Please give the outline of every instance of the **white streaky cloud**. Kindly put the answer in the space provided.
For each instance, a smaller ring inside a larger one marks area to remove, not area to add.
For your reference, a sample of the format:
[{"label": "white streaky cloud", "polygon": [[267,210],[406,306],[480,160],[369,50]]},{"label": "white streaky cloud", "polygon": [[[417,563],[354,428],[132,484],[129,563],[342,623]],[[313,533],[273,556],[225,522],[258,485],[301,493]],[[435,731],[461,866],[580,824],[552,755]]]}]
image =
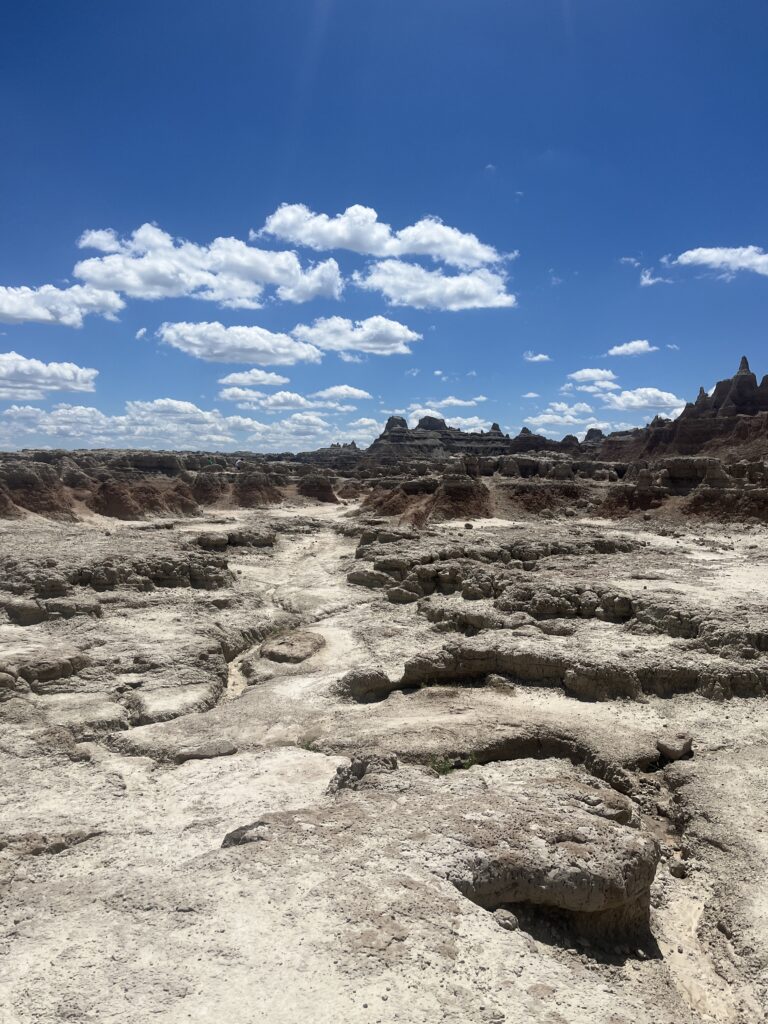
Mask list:
[{"label": "white streaky cloud", "polygon": [[640,279],[639,283],[641,287],[648,287],[664,283],[669,284],[673,283],[671,279],[660,276],[654,276],[653,269],[651,268],[643,268],[641,271]]},{"label": "white streaky cloud", "polygon": [[271,332],[259,326],[236,326],[226,327],[219,322],[205,322],[197,323],[180,322],[162,324],[156,334],[165,343],[201,360],[229,363],[257,363],[265,365],[294,365],[299,362],[318,363],[322,357],[320,350],[313,345],[293,338],[286,334]]},{"label": "white streaky cloud", "polygon": [[342,353],[351,351],[378,355],[411,354],[410,344],[421,339],[422,335],[412,330],[400,322],[378,315],[362,320],[354,321],[338,316],[317,319],[312,325],[297,325],[292,332],[295,337],[320,349]]},{"label": "white streaky cloud", "polygon": [[93,392],[99,371],[95,369],[82,367],[70,362],[54,362],[46,363],[38,359],[25,357],[13,351],[0,354],[0,400],[33,401],[42,399],[52,392],[58,391],[79,392]]},{"label": "white streaky cloud", "polygon": [[305,204],[283,204],[269,216],[260,232],[250,234],[252,239],[265,234],[317,250],[345,249],[364,255],[380,257],[425,256],[464,269],[471,269],[500,261],[502,257],[493,247],[483,243],[474,235],[446,225],[437,217],[426,217],[394,233],[390,225],[379,221],[376,209],[355,204],[336,216],[313,212]]},{"label": "white streaky cloud", "polygon": [[669,350],[674,351],[679,351],[680,346],[676,344],[672,343],[668,343],[665,347]]},{"label": "white streaky cloud", "polygon": [[147,335],[147,327],[143,327],[136,331],[135,340],[143,340]]},{"label": "white streaky cloud", "polygon": [[580,382],[588,382],[592,383],[602,381],[615,381],[616,375],[610,369],[590,368],[584,368],[568,374],[568,378],[573,381]]},{"label": "white streaky cloud", "polygon": [[295,252],[262,250],[233,237],[217,237],[208,245],[200,245],[175,238],[155,225],[145,223],[126,238],[120,239],[111,231],[86,231],[77,243],[82,248],[98,248],[104,255],[81,260],[74,268],[75,275],[94,288],[122,293],[133,298],[148,300],[178,297],[189,297],[215,302],[224,307],[256,309],[261,307],[265,287],[275,287],[278,299],[298,303],[318,297],[340,298],[344,284],[337,263],[332,259],[304,268]]},{"label": "white streaky cloud", "polygon": [[537,363],[550,362],[551,358],[548,354],[542,353],[536,353],[531,350],[528,350],[523,353],[523,358],[526,362]]},{"label": "white streaky cloud", "polygon": [[76,285],[63,289],[48,284],[35,288],[25,286],[13,287],[0,286],[0,322],[19,324],[27,322],[36,323],[56,323],[75,328],[80,328],[86,315],[100,315],[112,321],[126,305],[116,291],[87,285]]},{"label": "white streaky cloud", "polygon": [[534,392],[530,391],[525,393],[521,397],[528,399],[536,399],[540,397],[539,393]]},{"label": "white streaky cloud", "polygon": [[685,402],[673,394],[654,387],[642,387],[631,390],[624,390],[617,394],[605,394],[604,399],[604,405],[608,408],[623,410],[650,409],[675,409],[684,407]]},{"label": "white streaky cloud", "polygon": [[672,262],[681,266],[699,266],[719,271],[728,279],[740,271],[753,272],[763,276],[768,276],[768,252],[755,245],[738,247],[704,247],[688,250],[682,253]]},{"label": "white streaky cloud", "polygon": [[[474,407],[483,402],[487,401],[487,397],[483,395],[479,395],[469,399],[463,399],[453,396],[449,396],[439,399],[430,399],[427,404],[434,409],[442,409],[448,407]],[[417,409],[421,407],[421,403],[412,403],[408,409]]]},{"label": "white streaky cloud", "polygon": [[446,275],[439,270],[428,270],[415,264],[391,259],[372,264],[365,274],[358,272],[353,273],[353,282],[361,289],[380,292],[393,306],[407,306],[419,309],[439,309],[445,311],[455,311],[467,309],[514,307],[517,302],[516,297],[506,291],[506,276],[483,268],[462,274]]},{"label": "white streaky cloud", "polygon": [[263,386],[277,386],[284,385],[289,383],[289,378],[272,372],[262,370],[257,368],[254,368],[250,370],[231,373],[219,379],[217,383],[225,385],[239,385],[247,387],[252,385]]},{"label": "white streaky cloud", "polygon": [[613,346],[605,353],[609,356],[634,356],[651,353],[659,350],[657,346],[653,346],[646,340],[635,340]]},{"label": "white streaky cloud", "polygon": [[620,264],[632,266],[637,268],[641,265],[639,260],[633,257],[622,257],[618,260]]},{"label": "white streaky cloud", "polygon": [[334,385],[313,393],[311,397],[322,399],[342,400],[347,399],[355,400],[372,399],[373,396],[365,390],[348,385]]}]

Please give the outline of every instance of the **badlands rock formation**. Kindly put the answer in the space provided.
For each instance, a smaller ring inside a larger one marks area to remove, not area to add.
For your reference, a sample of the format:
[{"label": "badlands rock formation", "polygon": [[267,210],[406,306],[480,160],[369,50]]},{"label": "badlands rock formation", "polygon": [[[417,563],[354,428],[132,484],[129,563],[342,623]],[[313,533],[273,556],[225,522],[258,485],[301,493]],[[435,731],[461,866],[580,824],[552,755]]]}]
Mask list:
[{"label": "badlands rock formation", "polygon": [[761,386],[743,366],[732,382],[641,437],[546,441],[531,434],[463,434],[429,418],[412,430],[395,418],[367,451],[350,445],[291,455],[118,452],[24,452],[2,456],[0,500],[0,800],[0,1019],[17,1024],[72,1022],[371,1022],[688,1024],[763,1021],[768,1000],[768,507]]}]

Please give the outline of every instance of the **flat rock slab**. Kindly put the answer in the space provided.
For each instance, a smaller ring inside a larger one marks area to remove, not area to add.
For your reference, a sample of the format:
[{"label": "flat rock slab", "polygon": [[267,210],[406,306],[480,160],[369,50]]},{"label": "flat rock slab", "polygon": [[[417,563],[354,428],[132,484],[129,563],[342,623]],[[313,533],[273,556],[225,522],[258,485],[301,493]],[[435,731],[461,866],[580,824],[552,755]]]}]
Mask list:
[{"label": "flat rock slab", "polygon": [[175,762],[182,763],[192,760],[205,760],[234,755],[238,749],[236,745],[226,740],[212,740],[196,745],[180,749],[175,756]]},{"label": "flat rock slab", "polygon": [[311,657],[325,646],[325,639],[320,635],[306,631],[298,631],[286,635],[268,640],[261,647],[260,652],[263,657],[275,662],[286,663],[300,663]]}]

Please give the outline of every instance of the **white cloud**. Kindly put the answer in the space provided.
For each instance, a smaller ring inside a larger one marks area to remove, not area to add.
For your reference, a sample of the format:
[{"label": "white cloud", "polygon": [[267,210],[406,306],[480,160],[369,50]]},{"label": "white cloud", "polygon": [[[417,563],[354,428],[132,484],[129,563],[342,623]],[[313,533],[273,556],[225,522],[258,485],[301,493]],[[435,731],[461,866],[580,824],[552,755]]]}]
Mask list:
[{"label": "white cloud", "polygon": [[381,434],[384,428],[384,424],[372,418],[365,417],[349,422],[346,426],[346,433],[352,435],[356,441],[366,444],[371,443],[377,436]]},{"label": "white cloud", "polygon": [[[469,399],[463,399],[452,396],[447,396],[446,398],[429,400],[427,404],[434,409],[440,409],[448,407],[474,407],[481,403],[487,401],[487,397],[483,395],[479,395]],[[420,403],[412,403],[409,407],[411,410],[421,408]]]},{"label": "white cloud", "polygon": [[541,397],[538,393],[531,391],[524,393],[521,397],[528,399],[535,399]]},{"label": "white cloud", "polygon": [[[619,390],[619,385],[614,382],[602,380],[592,383],[579,385],[574,389],[582,393],[595,394],[603,394],[607,391]],[[563,393],[568,393],[573,390],[573,385],[565,385],[559,390]]]},{"label": "white cloud", "polygon": [[653,346],[646,340],[634,340],[611,347],[606,354],[609,356],[635,356],[650,353],[658,350],[658,346]]},{"label": "white cloud", "polygon": [[406,376],[416,377],[420,373],[420,369],[416,368],[411,368],[405,371]]},{"label": "white cloud", "polygon": [[319,296],[338,299],[342,293],[343,281],[336,261],[332,259],[304,269],[296,254],[288,251],[269,251],[253,247],[234,237],[217,237],[207,246],[176,239],[155,225],[145,223],[125,239],[118,239],[113,230],[85,231],[78,243],[81,248],[96,248],[104,254],[77,262],[74,274],[96,289],[120,292],[131,297],[150,300],[184,296],[216,302],[225,307],[255,309],[261,307],[264,288],[272,285],[281,301],[304,302]]},{"label": "white cloud", "polygon": [[312,325],[297,325],[292,332],[296,338],[325,350],[339,352],[354,351],[378,355],[411,354],[410,344],[421,339],[421,335],[400,322],[380,316],[373,316],[367,319],[354,322],[338,316],[317,319]]},{"label": "white cloud", "polygon": [[[337,400],[341,395],[324,400],[314,396],[307,397],[295,392],[282,390],[269,394],[253,389],[237,387],[226,387],[219,392],[218,397],[223,400],[236,402],[241,409],[260,409],[271,411],[330,409],[339,412],[355,411],[355,405],[344,404]],[[361,392],[368,397],[367,393]]]},{"label": "white cloud", "polygon": [[289,378],[275,373],[254,368],[250,370],[231,373],[219,379],[218,383],[226,385],[239,385],[248,386],[252,385],[269,386],[277,386],[289,383]]},{"label": "white cloud", "polygon": [[584,368],[568,374],[568,378],[573,381],[582,382],[615,381],[616,375],[610,369]]},{"label": "white cloud", "polygon": [[535,363],[550,362],[551,358],[548,354],[542,353],[535,353],[531,350],[528,350],[523,353],[523,359],[527,362]]},{"label": "white cloud", "polygon": [[673,283],[671,279],[660,276],[653,276],[653,268],[644,268],[641,270],[640,281],[640,287],[647,287],[662,283]]},{"label": "white cloud", "polygon": [[581,427],[586,429],[593,424],[592,408],[587,402],[577,402],[571,405],[565,402],[551,402],[544,411],[534,416],[526,417],[526,424],[536,430],[547,428],[546,432],[551,432],[555,428]]},{"label": "white cloud", "polygon": [[701,266],[722,272],[725,277],[729,278],[739,271],[749,271],[768,277],[768,253],[758,246],[750,245],[741,247],[725,247],[697,248],[683,252],[672,262],[684,266]]},{"label": "white cloud", "polygon": [[622,391],[618,394],[608,394],[604,396],[605,407],[624,410],[645,409],[682,409],[685,403],[672,393],[663,391],[653,387],[643,387],[635,389]]},{"label": "white cloud", "polygon": [[351,399],[355,400],[372,399],[373,396],[365,390],[348,385],[334,385],[314,393],[311,397],[323,399]]},{"label": "white cloud", "polygon": [[506,280],[503,274],[484,269],[480,269],[467,273],[446,276],[440,270],[431,271],[415,264],[392,259],[372,264],[365,274],[353,273],[354,284],[363,289],[381,292],[393,306],[409,306],[420,309],[434,308],[449,311],[478,308],[514,307],[517,301],[514,295],[506,292]]},{"label": "white cloud", "polygon": [[147,333],[147,327],[142,327],[136,332],[135,337],[136,340],[142,340],[146,337]]},{"label": "white cloud", "polygon": [[490,429],[491,421],[477,416],[469,417],[448,417],[446,421],[448,426],[470,432],[486,431]]},{"label": "white cloud", "polygon": [[0,286],[0,322],[18,324],[27,322],[42,323],[57,323],[72,327],[81,327],[85,316],[89,314],[101,315],[114,321],[118,312],[124,308],[125,304],[116,291],[97,288],[90,285],[76,285],[63,289],[50,285],[44,285],[37,288]]},{"label": "white cloud", "polygon": [[71,362],[54,362],[46,363],[37,359],[25,357],[13,351],[6,353],[0,353],[0,400],[31,401],[43,399],[48,393],[56,391],[83,392],[94,392],[95,382],[99,370],[81,367]]},{"label": "white cloud", "polygon": [[266,393],[251,388],[237,387],[223,387],[218,394],[219,398],[226,401],[234,401],[240,403],[240,408],[254,408],[258,406],[258,400],[262,399],[266,397]]},{"label": "white cloud", "polygon": [[471,432],[490,429],[491,421],[476,416],[466,417],[444,417],[443,412],[433,406],[420,407],[413,405],[409,407],[408,420],[411,427],[415,426],[422,417],[429,416],[445,420],[447,426]]},{"label": "white cloud", "polygon": [[679,345],[673,343],[669,343],[665,346],[668,350],[677,351],[680,349]]},{"label": "white cloud", "polygon": [[502,257],[493,247],[480,242],[476,236],[446,225],[437,217],[426,217],[396,232],[387,224],[379,221],[375,209],[356,204],[333,217],[315,213],[303,204],[284,204],[268,217],[259,234],[251,232],[251,238],[266,234],[317,250],[346,249],[360,254],[380,257],[427,256],[466,270],[499,261]]},{"label": "white cloud", "polygon": [[619,263],[635,267],[640,267],[640,261],[633,257],[622,257],[619,259]]},{"label": "white cloud", "polygon": [[156,333],[162,341],[190,355],[203,360],[236,363],[258,363],[266,365],[293,365],[298,362],[318,363],[323,355],[315,346],[302,341],[298,341],[286,334],[271,332],[259,326],[238,326],[226,327],[219,322],[186,323],[163,323]]},{"label": "white cloud", "polygon": [[337,440],[365,440],[379,432],[377,423],[365,434],[365,420],[347,426],[334,424],[317,412],[301,411],[269,423],[242,415],[226,416],[216,409],[204,410],[192,403],[162,397],[153,401],[128,401],[121,415],[108,415],[93,407],[59,404],[48,410],[33,406],[14,405],[0,415],[0,443],[7,448],[44,444],[67,447],[117,447],[228,450],[250,448],[261,451],[293,451],[317,448]]}]

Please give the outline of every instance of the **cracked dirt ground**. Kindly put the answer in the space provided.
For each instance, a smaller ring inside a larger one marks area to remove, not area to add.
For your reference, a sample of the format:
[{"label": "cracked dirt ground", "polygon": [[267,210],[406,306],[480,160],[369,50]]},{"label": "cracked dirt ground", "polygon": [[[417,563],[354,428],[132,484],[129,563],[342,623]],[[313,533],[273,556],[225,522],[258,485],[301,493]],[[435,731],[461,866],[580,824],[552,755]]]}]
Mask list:
[{"label": "cracked dirt ground", "polygon": [[[355,507],[301,503],[264,511],[234,511],[173,523],[117,523],[95,516],[77,525],[32,518],[4,525],[0,684],[0,1017],[10,1022],[384,1022],[759,1022],[768,1000],[768,628],[766,620],[767,535],[755,527],[669,529],[601,520],[448,522],[416,532],[359,515]],[[265,657],[263,645],[277,636],[283,661]]]}]

